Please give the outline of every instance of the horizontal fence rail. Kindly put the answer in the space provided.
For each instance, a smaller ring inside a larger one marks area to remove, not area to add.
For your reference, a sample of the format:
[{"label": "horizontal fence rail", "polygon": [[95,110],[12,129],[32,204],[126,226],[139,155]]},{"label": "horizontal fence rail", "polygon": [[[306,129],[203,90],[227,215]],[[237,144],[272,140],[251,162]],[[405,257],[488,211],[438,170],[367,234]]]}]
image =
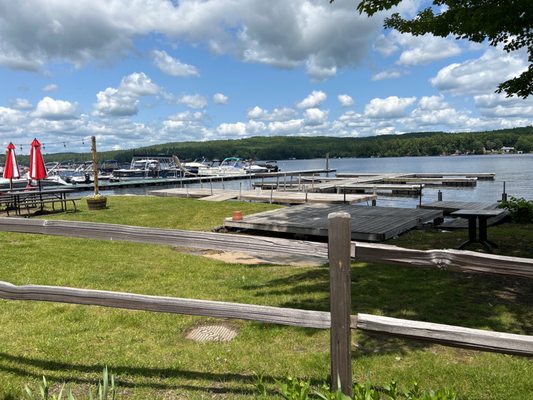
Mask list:
[{"label": "horizontal fence rail", "polygon": [[[329,260],[327,244],[307,241],[255,236],[141,227],[99,223],[52,220],[42,220],[15,218],[0,218],[0,231],[42,234],[106,240],[117,240],[177,246],[205,250],[237,251],[257,255],[269,255],[276,254],[290,256],[299,256],[325,263]],[[533,259],[485,254],[468,251],[454,250],[417,250],[388,245],[357,242],[357,260],[365,262],[377,262],[416,267],[430,267],[454,271],[484,273],[533,278]],[[355,242],[352,242],[351,255],[355,255]]]},{"label": "horizontal fence rail", "polygon": [[[327,329],[331,328],[330,312],[326,312],[243,304],[145,295],[108,291],[36,285],[18,286],[0,280],[0,299],[13,300],[26,300],[100,306],[125,309],[212,317],[237,319],[301,327]],[[533,336],[503,333],[439,324],[363,314],[351,315],[351,328],[370,332],[415,339],[452,346],[492,352],[533,357]]]}]

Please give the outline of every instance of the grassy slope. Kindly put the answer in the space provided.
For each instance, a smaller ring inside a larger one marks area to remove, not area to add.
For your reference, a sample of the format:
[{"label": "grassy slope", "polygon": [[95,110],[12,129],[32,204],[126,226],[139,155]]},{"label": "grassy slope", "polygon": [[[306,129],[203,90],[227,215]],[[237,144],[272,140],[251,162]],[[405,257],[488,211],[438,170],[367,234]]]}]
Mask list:
[{"label": "grassy slope", "polygon": [[[97,379],[103,365],[108,365],[119,377],[123,397],[139,399],[154,398],[250,398],[253,392],[254,373],[263,374],[268,384],[288,373],[321,381],[327,378],[329,345],[327,332],[238,321],[226,321],[240,331],[232,342],[199,344],[183,338],[186,332],[205,318],[57,304],[0,301],[0,399],[18,398],[25,383],[34,382],[44,373],[54,381],[73,381],[78,391]],[[2,263],[0,279],[17,284],[40,284],[59,285],[323,310],[328,310],[328,269],[279,266],[254,266],[232,265],[180,253],[165,246],[1,233]],[[533,334],[533,284],[528,281],[379,265],[353,264],[353,312],[363,312],[518,333]],[[359,380],[370,378],[381,385],[394,378],[406,383],[416,380],[424,387],[450,387],[469,399],[525,399],[533,390],[533,364],[530,359],[467,351],[357,334],[355,338],[354,377]],[[131,198],[112,198],[109,210],[99,213],[83,212],[56,216],[80,219],[181,228],[207,229],[220,223],[219,205],[190,200]],[[175,206],[184,217],[197,207],[206,213],[199,223],[185,217],[182,225],[172,218],[160,218],[169,205]],[[138,216],[136,210],[159,209],[155,215]],[[237,204],[227,203],[230,211]]]}]

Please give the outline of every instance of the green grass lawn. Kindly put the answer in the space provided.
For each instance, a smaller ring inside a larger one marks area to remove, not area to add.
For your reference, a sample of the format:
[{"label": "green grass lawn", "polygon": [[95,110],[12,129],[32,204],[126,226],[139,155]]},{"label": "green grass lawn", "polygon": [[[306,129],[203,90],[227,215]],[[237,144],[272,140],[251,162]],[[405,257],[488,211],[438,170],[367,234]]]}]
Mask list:
[{"label": "green grass lawn", "polygon": [[[288,374],[319,383],[327,379],[329,368],[329,339],[327,331],[280,326],[240,321],[223,321],[197,317],[41,302],[0,301],[0,399],[19,399],[25,384],[35,385],[43,374],[58,387],[61,381],[73,382],[75,393],[85,392],[88,385],[97,381],[105,364],[117,375],[123,399],[241,399],[254,397],[254,374],[261,375],[272,391],[276,381]],[[55,285],[319,310],[328,311],[329,272],[327,267],[307,267],[227,264],[198,256],[183,254],[168,246],[7,233],[0,233],[2,255],[1,280],[17,284]],[[523,334],[533,335],[533,284],[530,280],[462,274],[435,270],[360,263],[352,265],[352,311]],[[532,359],[455,349],[416,342],[372,336],[356,332],[354,336],[353,373],[356,381],[372,380],[375,384],[385,384],[395,379],[405,386],[416,380],[424,388],[448,387],[458,392],[463,399],[529,399],[533,390],[533,364]],[[109,210],[61,214],[46,217],[166,227],[209,230],[237,208],[245,213],[271,206],[237,203],[209,203],[185,199],[111,197]],[[222,343],[196,343],[184,337],[191,328],[207,322],[222,322],[238,329],[238,335],[233,341]]]},{"label": "green grass lawn", "polygon": [[46,219],[56,219],[111,223],[119,224],[189,230],[210,230],[223,224],[224,218],[232,216],[233,211],[240,211],[245,215],[275,209],[281,206],[259,203],[229,201],[216,203],[201,201],[194,199],[147,196],[110,196],[107,203],[108,208],[104,210],[89,211],[84,199],[77,201],[78,212],[72,212],[49,214],[39,217]]}]

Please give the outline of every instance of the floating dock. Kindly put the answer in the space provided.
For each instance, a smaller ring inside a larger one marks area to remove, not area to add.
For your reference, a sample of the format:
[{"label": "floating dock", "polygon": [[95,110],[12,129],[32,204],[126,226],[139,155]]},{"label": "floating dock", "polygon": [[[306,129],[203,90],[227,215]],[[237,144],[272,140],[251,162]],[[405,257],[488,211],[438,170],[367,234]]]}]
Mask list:
[{"label": "floating dock", "polygon": [[437,210],[363,206],[357,205],[306,204],[245,216],[239,222],[228,218],[224,221],[225,228],[244,229],[266,232],[278,232],[314,236],[327,237],[328,233],[327,226],[327,216],[333,212],[348,212],[352,219],[352,239],[365,241],[380,242],[396,236],[422,224],[443,217],[442,211]]},{"label": "floating dock", "polygon": [[148,193],[152,195],[164,197],[197,198],[209,201],[223,201],[232,199],[263,202],[267,203],[288,204],[323,203],[344,203],[353,204],[377,199],[377,195],[337,194],[317,193],[289,192],[270,190],[229,190],[209,188],[174,188],[170,189],[155,190]]}]

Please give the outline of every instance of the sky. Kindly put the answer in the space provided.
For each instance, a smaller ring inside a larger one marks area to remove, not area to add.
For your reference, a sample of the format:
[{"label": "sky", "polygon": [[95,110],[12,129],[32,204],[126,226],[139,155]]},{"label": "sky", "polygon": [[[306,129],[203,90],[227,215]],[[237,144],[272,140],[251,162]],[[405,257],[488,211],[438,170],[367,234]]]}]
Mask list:
[{"label": "sky", "polygon": [[411,18],[427,4],[426,0],[403,0],[395,10],[380,13],[370,18],[356,11],[357,0],[337,0],[331,5],[328,0],[38,0],[16,1],[0,0],[0,144],[16,143],[18,154],[28,154],[31,139],[40,139],[46,153],[67,151],[86,152],[90,151],[90,136],[96,136],[98,150],[116,150],[169,142],[244,138],[254,136],[318,136],[358,137],[424,131],[466,131],[489,130],[533,125],[533,99],[507,98],[494,92],[499,83],[519,74],[528,67],[526,51],[507,53],[490,45],[427,35],[418,37],[383,28],[383,19],[394,11]]}]

